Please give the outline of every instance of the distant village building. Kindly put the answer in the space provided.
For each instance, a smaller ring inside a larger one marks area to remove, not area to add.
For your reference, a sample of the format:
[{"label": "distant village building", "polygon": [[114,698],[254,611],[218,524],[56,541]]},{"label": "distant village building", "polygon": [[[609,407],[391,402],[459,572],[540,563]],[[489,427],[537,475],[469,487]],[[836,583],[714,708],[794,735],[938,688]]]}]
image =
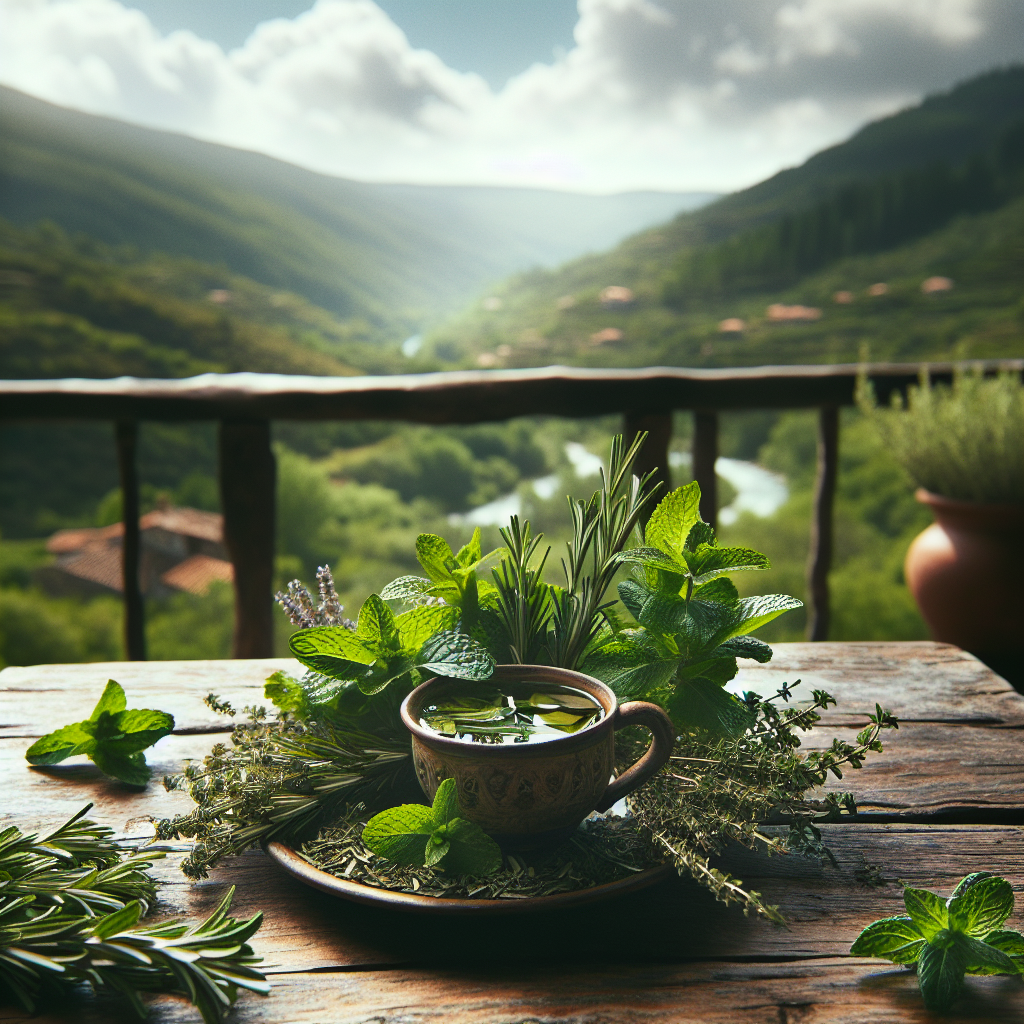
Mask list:
[{"label": "distant village building", "polygon": [[809,322],[819,320],[822,314],[819,308],[796,305],[787,305],[779,303],[768,305],[766,313],[768,321],[776,323],[789,322]]},{"label": "distant village building", "polygon": [[477,355],[476,359],[477,365],[483,368],[490,368],[496,366],[499,361],[498,355],[494,352],[487,351]]},{"label": "distant village building", "polygon": [[590,342],[595,345],[620,342],[624,336],[622,329],[614,327],[608,327],[590,335]]},{"label": "distant village building", "polygon": [[888,294],[889,290],[889,285],[882,282],[871,284],[867,290],[867,294],[872,297],[879,297]]},{"label": "distant village building", "polygon": [[923,294],[931,294],[948,291],[953,288],[954,283],[950,278],[941,276],[932,276],[921,283],[921,290]]},{"label": "distant village building", "polygon": [[851,304],[854,300],[853,292],[846,290],[841,290],[834,293],[833,300],[836,304]]},{"label": "distant village building", "polygon": [[742,334],[746,328],[746,322],[740,318],[732,317],[721,320],[718,326],[719,333],[726,335],[737,336]]},{"label": "distant village building", "polygon": [[[189,508],[166,507],[152,511],[140,518],[140,586],[146,596],[160,598],[175,592],[205,593],[214,582],[232,582],[233,570],[223,543],[223,517],[217,514]],[[35,580],[42,589],[53,596],[89,596],[123,593],[122,558],[124,526],[119,523],[106,527],[62,530],[52,535],[46,549],[57,557],[55,563],[36,570]]]},{"label": "distant village building", "polygon": [[611,285],[602,289],[599,295],[600,303],[607,308],[619,308],[631,305],[634,301],[635,297],[633,291],[627,287],[615,285]]},{"label": "distant village building", "polygon": [[232,297],[231,292],[225,289],[214,289],[209,292],[208,298],[211,302],[222,305],[230,302]]}]

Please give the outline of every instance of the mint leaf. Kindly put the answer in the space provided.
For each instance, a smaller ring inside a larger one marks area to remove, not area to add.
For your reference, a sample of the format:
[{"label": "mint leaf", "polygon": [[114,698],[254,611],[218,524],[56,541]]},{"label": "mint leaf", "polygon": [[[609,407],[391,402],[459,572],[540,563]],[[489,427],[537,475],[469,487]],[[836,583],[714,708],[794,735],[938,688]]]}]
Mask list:
[{"label": "mint leaf", "polygon": [[355,636],[370,648],[379,653],[387,651],[397,651],[399,644],[399,636],[395,615],[379,595],[371,594],[364,602],[359,611]]},{"label": "mint leaf", "polygon": [[417,804],[408,804],[390,808],[377,814],[367,822],[362,834],[363,842],[375,853],[402,865],[423,865],[428,840],[436,828],[436,821],[431,808]]},{"label": "mint leaf", "polygon": [[[987,945],[1005,953],[1013,962],[1017,971],[1024,974],[1024,935],[1017,931],[1006,929],[1001,929],[992,932],[985,936],[984,941]],[[976,970],[971,973],[981,973]]]},{"label": "mint leaf", "polygon": [[433,867],[439,863],[449,853],[451,845],[440,830],[435,832],[428,838],[423,862],[425,867]]},{"label": "mint leaf", "polygon": [[445,870],[457,875],[487,875],[499,870],[502,864],[501,848],[477,825],[461,818],[456,818],[446,828],[446,835],[450,846],[442,865]]},{"label": "mint leaf", "polygon": [[394,580],[383,588],[380,595],[383,600],[387,601],[398,600],[415,603],[428,596],[433,586],[430,580],[422,577],[412,576],[404,576]]},{"label": "mint leaf", "polygon": [[621,699],[637,699],[669,683],[679,662],[678,655],[673,656],[668,649],[658,644],[652,636],[643,630],[623,629],[611,637],[588,655],[581,670],[595,676],[611,688]]},{"label": "mint leaf", "polygon": [[773,655],[772,648],[766,643],[757,638],[747,635],[741,635],[732,638],[720,645],[717,651],[721,653],[727,653],[737,657],[752,659],[760,663],[766,663],[771,660]]},{"label": "mint leaf", "polygon": [[652,548],[658,548],[666,552],[678,553],[682,551],[692,528],[700,519],[699,507],[700,499],[700,488],[696,480],[671,492],[664,497],[652,513],[645,529],[645,545]]},{"label": "mint leaf", "polygon": [[437,634],[425,643],[415,659],[417,667],[452,678],[482,680],[490,678],[495,668],[495,660],[484,645],[462,633],[453,630]]},{"label": "mint leaf", "polygon": [[451,565],[454,561],[454,557],[450,547],[444,539],[439,536],[431,534],[420,534],[416,541],[416,552],[418,560],[429,578],[436,583],[446,582],[451,579]]},{"label": "mint leaf", "polygon": [[304,717],[308,711],[308,701],[306,691],[299,681],[279,670],[271,675],[265,682],[263,695],[275,705],[281,712],[289,712]]},{"label": "mint leaf", "polygon": [[856,939],[850,951],[851,955],[882,958],[901,964],[910,964],[916,962],[926,941],[909,916],[898,916],[878,920],[867,926]]},{"label": "mint leaf", "polygon": [[1006,952],[984,941],[957,932],[960,947],[965,953],[967,964],[967,971],[972,974],[979,975],[1014,974],[1018,973],[1018,965]]},{"label": "mint leaf", "polygon": [[400,864],[442,868],[457,874],[487,874],[500,868],[502,859],[499,846],[475,824],[459,817],[455,779],[446,779],[438,787],[432,807],[428,808],[422,805],[403,805],[383,811],[371,818],[364,828],[362,835],[367,847],[376,853]]},{"label": "mint leaf", "polygon": [[947,902],[949,927],[978,939],[1001,927],[1014,909],[1014,894],[1009,882],[995,875],[978,879],[955,891]]},{"label": "mint leaf", "polygon": [[146,763],[144,755],[140,752],[127,752],[107,747],[99,746],[90,756],[99,769],[106,774],[131,785],[146,786],[151,776],[151,770]]},{"label": "mint leaf", "polygon": [[733,604],[739,601],[739,594],[734,584],[724,576],[718,576],[714,580],[695,588],[693,596],[703,601],[712,601],[727,604]]},{"label": "mint leaf", "polygon": [[748,569],[770,569],[770,562],[766,556],[752,549],[742,548],[721,548],[702,543],[695,552],[684,552],[684,557],[693,577],[695,585],[703,585],[726,573]]},{"label": "mint leaf", "polygon": [[113,680],[108,680],[105,688],[90,717],[90,721],[97,721],[103,712],[116,713],[124,710],[127,706],[126,694],[120,684]]},{"label": "mint leaf", "polygon": [[[174,718],[165,712],[145,709],[129,709],[110,716],[114,727],[120,735],[110,740],[107,745],[115,745],[119,752],[132,753],[144,750],[172,731],[174,726]],[[101,734],[97,731],[97,741],[104,746]]]},{"label": "mint leaf", "polygon": [[904,891],[904,902],[907,910],[914,923],[923,936],[930,941],[940,932],[948,928],[948,912],[945,901],[930,891],[906,887]]},{"label": "mint leaf", "polygon": [[407,654],[415,654],[429,638],[434,634],[453,629],[458,618],[457,608],[441,605],[415,608],[401,614],[395,620],[398,631],[400,649]]},{"label": "mint leaf", "polygon": [[438,826],[446,825],[459,816],[459,808],[457,796],[456,784],[454,779],[446,779],[441,782],[435,794],[432,807],[432,812],[435,821]]},{"label": "mint leaf", "polygon": [[751,712],[743,702],[722,688],[720,684],[704,678],[681,679],[677,684],[666,708],[674,723],[686,730],[701,729],[715,734],[740,735],[753,723]]},{"label": "mint leaf", "polygon": [[922,948],[917,964],[919,985],[926,1007],[938,1011],[948,1009],[960,993],[967,964],[967,956],[960,943],[952,940],[959,937],[949,932],[944,932],[942,939],[948,938],[948,944],[934,945],[929,942]]},{"label": "mint leaf", "polygon": [[316,672],[336,678],[351,679],[360,671],[360,666],[371,666],[378,658],[376,646],[342,626],[308,628],[296,631],[289,639],[289,649],[296,659]]},{"label": "mint leaf", "polygon": [[61,727],[34,742],[25,753],[26,758],[32,765],[51,765],[77,754],[85,754],[106,774],[133,785],[146,785],[151,774],[142,752],[174,729],[174,717],[162,711],[146,709],[126,709],[126,699],[123,688],[115,681],[109,680],[89,720]]},{"label": "mint leaf", "polygon": [[90,721],[65,726],[38,739],[26,751],[25,757],[32,765],[50,765],[58,763],[70,756],[90,753],[95,744]]}]

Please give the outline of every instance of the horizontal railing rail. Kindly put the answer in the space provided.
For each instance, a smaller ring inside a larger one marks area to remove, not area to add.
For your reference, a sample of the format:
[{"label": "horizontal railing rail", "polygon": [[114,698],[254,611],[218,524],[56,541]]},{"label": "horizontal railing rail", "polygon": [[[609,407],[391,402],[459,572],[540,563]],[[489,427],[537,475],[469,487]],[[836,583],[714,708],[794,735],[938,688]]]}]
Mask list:
[{"label": "horizontal railing rail", "polygon": [[[694,415],[693,469],[702,491],[702,515],[714,525],[717,515],[715,465],[718,447],[718,414],[729,410],[815,408],[819,410],[818,465],[808,569],[808,638],[827,640],[830,610],[828,579],[832,558],[832,514],[838,469],[840,407],[854,404],[859,375],[868,378],[881,402],[920,379],[921,364],[909,364],[854,364],[706,369],[659,367],[628,369],[547,368],[365,377],[322,377],[245,373],[204,375],[185,379],[77,379],[0,381],[0,420],[65,420],[102,419],[114,422],[124,509],[123,571],[126,651],[131,660],[145,658],[143,599],[138,578],[139,558],[137,439],[138,422],[219,420],[219,472],[225,543],[234,567],[235,591],[234,657],[265,657],[273,655],[272,599],[276,473],[270,431],[271,420],[390,420],[437,424],[492,422],[530,415],[577,417],[622,414],[627,438],[648,432],[636,464],[638,472],[655,471],[657,479],[667,486],[673,411],[690,410]],[[950,381],[958,368],[975,367],[984,373],[1024,372],[1024,359],[928,364],[931,380]]]}]

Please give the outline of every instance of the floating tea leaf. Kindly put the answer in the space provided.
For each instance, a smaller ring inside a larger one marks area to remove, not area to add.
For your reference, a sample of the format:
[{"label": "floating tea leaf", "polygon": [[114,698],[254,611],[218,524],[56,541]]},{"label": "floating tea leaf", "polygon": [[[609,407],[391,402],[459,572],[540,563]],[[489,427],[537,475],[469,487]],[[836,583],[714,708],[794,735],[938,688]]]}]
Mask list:
[{"label": "floating tea leaf", "polygon": [[537,684],[509,684],[481,687],[479,683],[453,681],[442,690],[433,704],[424,707],[420,720],[422,725],[442,735],[469,742],[488,743],[524,743],[549,741],[585,728],[603,717],[603,708],[597,700],[580,690],[553,684],[538,689]]}]

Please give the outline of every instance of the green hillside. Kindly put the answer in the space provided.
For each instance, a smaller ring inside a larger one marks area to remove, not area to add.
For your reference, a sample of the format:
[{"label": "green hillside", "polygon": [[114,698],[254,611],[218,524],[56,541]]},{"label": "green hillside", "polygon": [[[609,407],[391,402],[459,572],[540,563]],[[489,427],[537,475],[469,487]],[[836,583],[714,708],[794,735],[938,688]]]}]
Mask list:
[{"label": "green hillside", "polygon": [[641,193],[599,197],[524,189],[437,187],[361,183],[317,174],[271,158],[57,107],[9,89],[0,88],[0,215],[22,227],[48,219],[72,234],[80,232],[109,244],[133,244],[143,253],[166,252],[220,265],[274,288],[290,290],[342,316],[361,318],[395,336],[467,301],[488,283],[531,265],[552,265],[585,252],[603,249],[640,227],[707,201],[704,194]]},{"label": "green hillside", "polygon": [[[740,365],[855,360],[866,343],[875,358],[937,359],[963,354],[979,357],[1019,354],[1021,337],[1022,195],[1024,191],[1024,68],[992,73],[864,129],[847,142],[761,184],[630,239],[608,254],[575,261],[555,271],[522,274],[494,292],[502,300],[500,310],[471,309],[436,332],[429,340],[435,354],[464,364],[523,366],[565,362],[589,365]],[[805,305],[822,311],[817,321],[791,324],[769,321],[766,308],[776,303]],[[614,306],[599,301],[602,287],[624,285],[635,292],[631,304]],[[920,284],[932,275],[952,278],[953,291],[923,295]],[[723,336],[718,322],[737,317],[747,322],[741,335]],[[877,282],[888,285],[887,295],[870,297],[866,290]],[[836,292],[851,292],[847,303],[834,302]]]}]

